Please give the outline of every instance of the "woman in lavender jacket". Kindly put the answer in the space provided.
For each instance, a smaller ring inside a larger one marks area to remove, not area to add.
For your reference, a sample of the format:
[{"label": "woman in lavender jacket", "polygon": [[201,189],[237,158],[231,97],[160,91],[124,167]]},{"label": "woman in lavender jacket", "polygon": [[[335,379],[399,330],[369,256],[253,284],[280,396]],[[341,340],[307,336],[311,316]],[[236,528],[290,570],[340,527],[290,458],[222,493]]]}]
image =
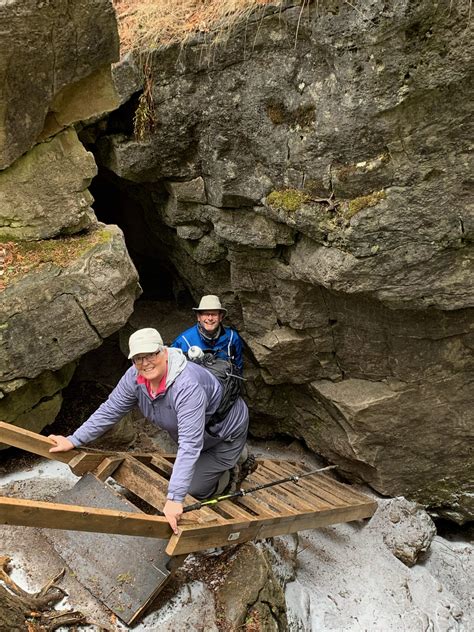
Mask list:
[{"label": "woman in lavender jacket", "polygon": [[174,532],[177,533],[177,523],[183,511],[183,501],[187,493],[201,499],[206,498],[213,494],[222,480],[229,480],[228,471],[235,466],[244,450],[248,426],[248,410],[244,401],[239,397],[223,421],[212,425],[212,435],[206,431],[206,423],[217,409],[221,398],[221,385],[209,371],[198,365],[188,361],[181,350],[165,347],[157,329],[145,328],[135,332],[129,339],[129,357],[133,363],[123,376],[106,401],[69,437],[50,435],[56,444],[49,452],[67,451],[95,440],[116,423],[137,404],[143,415],[154,424],[167,431],[178,445],[177,454],[169,484],[167,498],[163,511]]}]

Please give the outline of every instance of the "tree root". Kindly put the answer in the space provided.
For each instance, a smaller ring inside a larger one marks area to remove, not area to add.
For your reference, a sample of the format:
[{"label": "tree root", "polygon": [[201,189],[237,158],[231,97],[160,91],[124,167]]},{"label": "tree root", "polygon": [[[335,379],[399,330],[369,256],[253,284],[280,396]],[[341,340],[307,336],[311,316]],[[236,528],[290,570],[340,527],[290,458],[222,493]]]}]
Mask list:
[{"label": "tree root", "polygon": [[75,625],[86,623],[85,617],[79,612],[72,611],[62,612],[57,612],[51,609],[67,594],[56,583],[64,574],[64,569],[48,582],[37,593],[29,593],[25,591],[12,580],[8,573],[9,557],[0,556],[0,632],[42,632],[51,632],[62,626]]}]

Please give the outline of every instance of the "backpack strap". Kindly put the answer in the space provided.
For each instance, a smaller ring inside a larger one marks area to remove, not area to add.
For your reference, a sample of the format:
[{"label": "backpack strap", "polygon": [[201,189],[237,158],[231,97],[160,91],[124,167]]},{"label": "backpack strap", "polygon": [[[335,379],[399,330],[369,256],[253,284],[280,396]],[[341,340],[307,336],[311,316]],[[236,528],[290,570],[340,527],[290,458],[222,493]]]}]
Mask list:
[{"label": "backpack strap", "polygon": [[230,336],[227,350],[228,356],[229,358],[233,359],[233,357],[231,354],[231,346],[233,338],[234,333],[232,329],[230,331]]},{"label": "backpack strap", "polygon": [[182,335],[183,340],[185,341],[188,346],[188,351],[191,347],[191,345],[184,335]]}]

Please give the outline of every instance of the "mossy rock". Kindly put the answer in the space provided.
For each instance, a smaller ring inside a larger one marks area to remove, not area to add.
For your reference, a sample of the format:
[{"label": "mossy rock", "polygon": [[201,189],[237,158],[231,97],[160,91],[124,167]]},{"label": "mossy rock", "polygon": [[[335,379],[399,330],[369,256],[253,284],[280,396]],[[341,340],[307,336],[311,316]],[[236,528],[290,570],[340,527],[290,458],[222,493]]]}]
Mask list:
[{"label": "mossy rock", "polygon": [[269,206],[290,212],[294,212],[299,209],[302,205],[310,199],[310,195],[301,190],[295,189],[285,189],[278,191],[273,191],[267,196],[266,201]]},{"label": "mossy rock", "polygon": [[365,208],[374,206],[387,197],[385,190],[379,190],[371,193],[365,196],[361,196],[349,201],[344,213],[345,217],[349,219],[351,218]]}]

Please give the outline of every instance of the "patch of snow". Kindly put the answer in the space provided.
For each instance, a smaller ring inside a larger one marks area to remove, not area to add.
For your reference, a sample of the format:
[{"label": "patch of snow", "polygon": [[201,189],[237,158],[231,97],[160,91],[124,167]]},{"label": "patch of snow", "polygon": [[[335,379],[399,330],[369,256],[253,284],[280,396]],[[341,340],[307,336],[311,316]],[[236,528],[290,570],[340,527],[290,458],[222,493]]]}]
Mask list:
[{"label": "patch of snow", "polygon": [[354,631],[413,632],[467,632],[474,629],[474,609],[468,606],[472,601],[470,577],[474,576],[472,547],[462,544],[453,549],[453,543],[448,544],[441,538],[436,536],[426,561],[409,569],[386,548],[380,531],[363,522],[354,522],[301,533],[296,580],[286,586],[286,594],[290,632],[350,632]]},{"label": "patch of snow", "polygon": [[12,472],[8,474],[0,476],[0,487],[8,484],[14,481],[15,482],[41,477],[56,478],[60,477],[66,483],[71,483],[71,486],[77,482],[78,477],[73,474],[67,464],[60,462],[47,459],[43,459],[28,469]]}]

